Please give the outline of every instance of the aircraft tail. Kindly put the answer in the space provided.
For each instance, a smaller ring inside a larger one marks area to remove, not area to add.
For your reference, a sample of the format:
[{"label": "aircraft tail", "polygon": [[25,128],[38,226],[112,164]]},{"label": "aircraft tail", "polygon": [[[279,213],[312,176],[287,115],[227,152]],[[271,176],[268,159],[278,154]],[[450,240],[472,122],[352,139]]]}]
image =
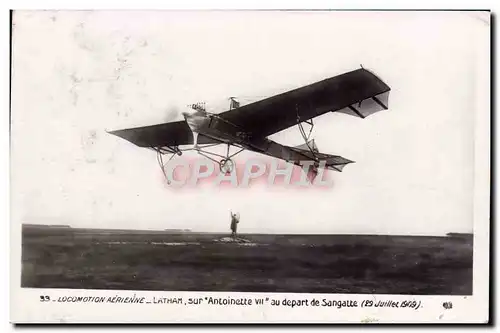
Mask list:
[{"label": "aircraft tail", "polygon": [[[325,168],[337,171],[341,171],[348,164],[354,162],[343,157],[339,156],[322,153],[320,153],[314,139],[312,139],[306,143],[290,148],[301,154],[302,154],[308,157],[312,160],[318,160],[319,162],[316,162],[316,167],[324,166]],[[324,162],[324,164],[320,162]]]},{"label": "aircraft tail", "polygon": [[312,139],[303,144],[295,146],[293,148],[306,151],[310,151],[311,150],[315,152],[319,152],[319,150],[316,144],[314,139]]}]

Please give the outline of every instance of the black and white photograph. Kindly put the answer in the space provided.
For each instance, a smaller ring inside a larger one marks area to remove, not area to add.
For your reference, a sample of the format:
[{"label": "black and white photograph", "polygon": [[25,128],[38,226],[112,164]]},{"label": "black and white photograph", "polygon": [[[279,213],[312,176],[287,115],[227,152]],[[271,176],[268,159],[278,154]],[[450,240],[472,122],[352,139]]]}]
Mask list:
[{"label": "black and white photograph", "polygon": [[[322,322],[396,322],[400,320],[430,322],[484,322],[488,320],[490,87],[490,11],[312,11],[36,10],[12,11],[11,70],[11,211],[13,308],[19,321],[168,321],[191,322],[211,316],[224,323],[224,311],[243,313],[233,320],[253,322],[308,320]],[[170,306],[192,312],[159,317]],[[23,307],[28,292],[34,305]],[[333,309],[342,314],[332,318]]]}]

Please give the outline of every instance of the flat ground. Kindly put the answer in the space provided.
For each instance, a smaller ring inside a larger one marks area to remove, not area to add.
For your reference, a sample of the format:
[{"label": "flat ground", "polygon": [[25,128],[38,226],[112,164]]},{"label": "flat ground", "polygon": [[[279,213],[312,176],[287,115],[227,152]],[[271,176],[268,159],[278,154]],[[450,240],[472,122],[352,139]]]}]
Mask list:
[{"label": "flat ground", "polygon": [[118,289],[127,290],[219,291],[323,293],[428,294],[472,295],[472,236],[440,237],[342,235],[270,235],[248,234],[241,235],[248,243],[226,243],[217,241],[228,235],[203,233],[180,233],[133,231],[118,231],[24,226],[23,230],[22,275],[22,286],[36,288]]}]

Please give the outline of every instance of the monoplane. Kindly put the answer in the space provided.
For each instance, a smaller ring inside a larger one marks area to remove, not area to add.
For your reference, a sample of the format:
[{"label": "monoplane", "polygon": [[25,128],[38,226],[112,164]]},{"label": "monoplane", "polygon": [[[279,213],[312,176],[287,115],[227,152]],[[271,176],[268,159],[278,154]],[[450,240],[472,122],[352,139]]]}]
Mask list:
[{"label": "monoplane", "polygon": [[[230,98],[229,110],[218,114],[207,112],[204,102],[188,105],[181,113],[185,120],[148,126],[111,131],[110,133],[129,141],[137,146],[152,149],[157,153],[158,162],[164,174],[166,164],[175,156],[187,151],[194,151],[217,163],[223,173],[233,172],[234,164],[232,158],[241,152],[247,150],[277,158],[298,165],[303,165],[306,161],[314,167],[310,170],[316,175],[319,167],[339,171],[352,161],[343,157],[319,152],[317,145],[311,137],[314,126],[313,119],[329,112],[339,112],[364,119],[375,112],[388,109],[389,86],[369,70],[361,68],[255,102],[241,106],[235,98]],[[287,146],[270,140],[268,136],[286,129],[297,125],[305,143],[297,146]],[[227,145],[227,151],[225,155],[212,152],[210,148],[220,144]],[[230,147],[239,148],[236,152],[230,153]],[[165,163],[165,155],[171,155]]]}]

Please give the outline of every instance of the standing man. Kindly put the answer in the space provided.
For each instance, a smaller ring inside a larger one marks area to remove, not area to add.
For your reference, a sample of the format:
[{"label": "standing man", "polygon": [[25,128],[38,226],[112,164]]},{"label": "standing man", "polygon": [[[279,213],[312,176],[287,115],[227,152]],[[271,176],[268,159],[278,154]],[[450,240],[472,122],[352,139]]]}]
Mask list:
[{"label": "standing man", "polygon": [[231,210],[230,212],[231,216],[231,223],[230,228],[232,232],[231,235],[234,238],[236,238],[237,232],[237,225],[239,222],[239,216],[235,213],[234,215]]}]

